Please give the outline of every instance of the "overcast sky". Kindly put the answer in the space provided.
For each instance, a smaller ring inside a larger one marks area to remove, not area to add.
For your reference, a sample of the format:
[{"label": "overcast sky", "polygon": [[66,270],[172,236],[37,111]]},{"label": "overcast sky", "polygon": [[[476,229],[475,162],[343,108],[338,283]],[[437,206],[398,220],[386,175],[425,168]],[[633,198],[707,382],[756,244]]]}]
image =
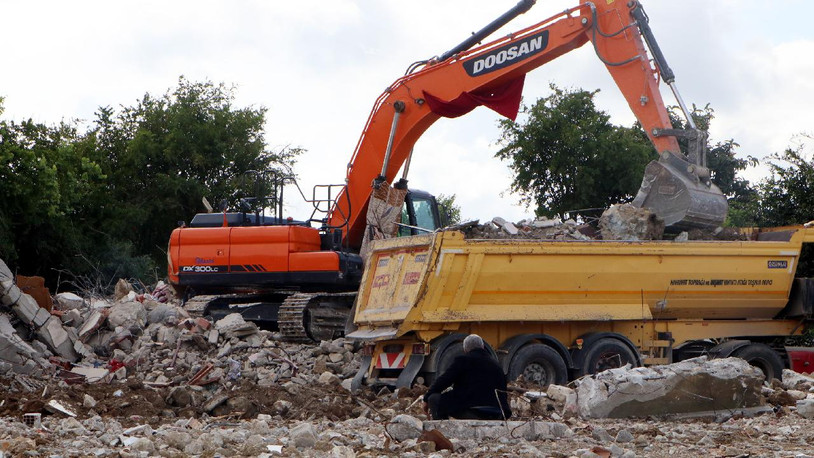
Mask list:
[{"label": "overcast sky", "polygon": [[[271,148],[297,146],[307,149],[295,168],[304,190],[318,183],[342,183],[346,166],[376,97],[414,61],[441,54],[516,4],[516,0],[421,0],[239,1],[30,1],[4,3],[0,42],[4,43],[0,96],[6,97],[4,119],[32,118],[47,124],[69,119],[92,120],[98,106],[131,106],[145,93],[160,95],[176,85],[180,74],[193,81],[223,82],[237,86],[237,104],[268,107],[266,139]],[[674,1],[643,1],[652,27],[673,70],[684,99],[691,104],[711,104],[717,114],[712,127],[713,140],[735,139],[741,146],[739,155],[763,157],[793,144],[795,134],[814,131],[814,2],[807,0],[692,0]],[[410,179],[411,186],[439,194],[456,194],[464,217],[486,219],[497,216],[516,221],[530,215],[507,190],[512,179],[507,166],[495,158],[498,115],[482,107],[461,119],[437,121],[416,144]],[[596,103],[618,124],[631,125],[634,119],[613,81],[587,45],[528,74],[524,95],[527,104],[548,94],[548,84],[601,90]],[[575,5],[578,1],[540,0],[534,8],[499,31],[495,38],[539,21]],[[305,218],[305,208],[292,201],[288,203],[293,217]],[[675,104],[668,88],[661,89],[668,104]],[[762,171],[754,170],[747,177],[755,180]]]}]

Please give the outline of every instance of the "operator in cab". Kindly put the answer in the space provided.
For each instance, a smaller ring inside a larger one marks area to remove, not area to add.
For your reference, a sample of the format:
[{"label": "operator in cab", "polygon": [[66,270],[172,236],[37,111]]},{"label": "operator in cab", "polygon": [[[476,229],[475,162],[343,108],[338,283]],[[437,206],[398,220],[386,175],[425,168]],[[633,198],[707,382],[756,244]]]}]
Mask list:
[{"label": "operator in cab", "polygon": [[[456,357],[446,371],[438,376],[424,396],[424,411],[434,420],[447,419],[451,417],[458,419],[479,419],[488,420],[507,419],[512,415],[507,396],[507,384],[505,375],[496,360],[486,348],[483,339],[474,333],[464,338],[463,345],[464,354]],[[443,391],[452,386],[452,390]]]}]

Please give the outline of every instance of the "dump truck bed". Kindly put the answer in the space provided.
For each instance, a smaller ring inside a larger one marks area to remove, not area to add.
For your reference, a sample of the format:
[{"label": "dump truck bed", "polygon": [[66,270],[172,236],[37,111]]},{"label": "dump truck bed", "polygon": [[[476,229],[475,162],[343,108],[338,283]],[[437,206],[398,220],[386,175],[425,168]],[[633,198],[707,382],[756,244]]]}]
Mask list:
[{"label": "dump truck bed", "polygon": [[752,234],[753,241],[604,241],[466,240],[459,231],[445,231],[430,235],[380,241],[376,243],[361,285],[355,320],[360,329],[355,335],[379,339],[398,337],[412,330],[443,329],[452,323],[478,321],[555,321],[772,319],[787,305],[802,242],[814,240],[812,229],[796,227]]}]

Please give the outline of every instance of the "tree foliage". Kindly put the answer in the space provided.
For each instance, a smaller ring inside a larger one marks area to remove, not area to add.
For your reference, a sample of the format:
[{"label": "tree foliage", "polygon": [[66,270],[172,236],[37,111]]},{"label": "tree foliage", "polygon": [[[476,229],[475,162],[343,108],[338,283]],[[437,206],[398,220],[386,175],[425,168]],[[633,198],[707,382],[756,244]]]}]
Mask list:
[{"label": "tree foliage", "polygon": [[441,227],[444,227],[460,223],[461,221],[461,208],[455,202],[456,198],[455,194],[450,195],[440,194],[436,198],[439,210],[441,222],[440,220]]},{"label": "tree foliage", "polygon": [[50,126],[29,120],[21,122],[0,121],[0,192],[0,256],[12,265],[17,265],[26,273],[48,275],[50,265],[75,267],[77,263],[76,254],[94,245],[90,232],[81,220],[93,211],[88,207],[94,200],[92,196],[104,188],[105,180],[100,164],[91,157],[83,156],[77,146],[78,135],[74,126],[66,123]]},{"label": "tree foliage", "polygon": [[[611,124],[608,114],[595,107],[594,98],[598,91],[591,92],[579,89],[565,90],[552,85],[552,94],[523,109],[526,119],[523,123],[500,120],[502,132],[499,142],[502,147],[495,156],[508,161],[516,176],[510,189],[521,194],[521,202],[534,207],[537,215],[564,217],[566,213],[585,209],[604,209],[613,204],[632,200],[638,192],[646,164],[657,158],[655,149],[638,123],[630,128]],[[712,180],[732,202],[748,202],[755,192],[746,180],[738,176],[738,172],[758,162],[753,157],[743,159],[736,157],[737,143],[732,139],[712,144],[707,137],[707,164],[712,174]],[[706,133],[715,114],[708,105],[701,109],[694,107],[692,115],[696,126]],[[669,114],[674,128],[688,128],[674,107]],[[686,140],[680,139],[679,144],[685,154],[687,150]]]},{"label": "tree foliage", "polygon": [[652,150],[641,130],[616,126],[610,123],[608,114],[596,108],[594,98],[598,91],[591,92],[579,89],[567,90],[551,85],[552,94],[521,110],[527,121],[520,123],[504,119],[499,122],[502,132],[499,143],[502,147],[496,154],[498,158],[509,161],[509,166],[516,173],[510,189],[520,194],[522,203],[533,208],[538,216],[564,216],[568,212],[581,209],[604,208],[614,203],[631,200],[639,187],[644,168],[652,157]]},{"label": "tree foliage", "polygon": [[0,127],[0,256],[21,273],[43,275],[53,280],[60,270],[77,276],[118,277],[141,277],[165,263],[168,236],[179,220],[188,220],[202,208],[201,198],[205,196],[216,199],[229,198],[246,181],[239,179],[251,170],[261,171],[280,166],[290,168],[299,150],[268,151],[264,139],[265,108],[234,107],[234,88],[208,82],[191,82],[181,77],[176,87],[160,97],[146,94],[135,105],[118,109],[100,107],[89,129],[81,133],[76,122],[49,126],[28,120],[23,122],[1,121]]},{"label": "tree foliage", "polygon": [[159,97],[147,94],[135,105],[116,112],[108,107],[98,110],[95,129],[86,138],[106,155],[104,172],[110,177],[109,195],[118,204],[112,210],[110,231],[118,233],[128,233],[136,253],[148,253],[158,260],[166,247],[168,235],[179,220],[188,220],[202,208],[201,198],[207,196],[227,197],[232,194],[235,179],[250,170],[262,171],[281,163],[291,164],[295,154],[294,150],[278,153],[267,152],[263,132],[265,108],[235,108],[233,89],[208,82],[191,82],[182,77],[175,89]]}]

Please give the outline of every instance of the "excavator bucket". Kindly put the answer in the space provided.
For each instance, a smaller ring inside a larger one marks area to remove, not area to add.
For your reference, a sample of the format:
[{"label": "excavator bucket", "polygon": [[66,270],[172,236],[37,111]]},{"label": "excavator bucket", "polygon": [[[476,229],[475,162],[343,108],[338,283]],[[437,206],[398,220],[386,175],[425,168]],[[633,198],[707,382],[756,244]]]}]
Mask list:
[{"label": "excavator bucket", "polygon": [[722,225],[726,217],[728,206],[726,198],[716,185],[703,181],[691,171],[692,165],[670,154],[670,158],[651,162],[647,165],[642,183],[633,205],[649,209],[663,219],[666,226],[681,230],[695,228],[712,230]]}]

